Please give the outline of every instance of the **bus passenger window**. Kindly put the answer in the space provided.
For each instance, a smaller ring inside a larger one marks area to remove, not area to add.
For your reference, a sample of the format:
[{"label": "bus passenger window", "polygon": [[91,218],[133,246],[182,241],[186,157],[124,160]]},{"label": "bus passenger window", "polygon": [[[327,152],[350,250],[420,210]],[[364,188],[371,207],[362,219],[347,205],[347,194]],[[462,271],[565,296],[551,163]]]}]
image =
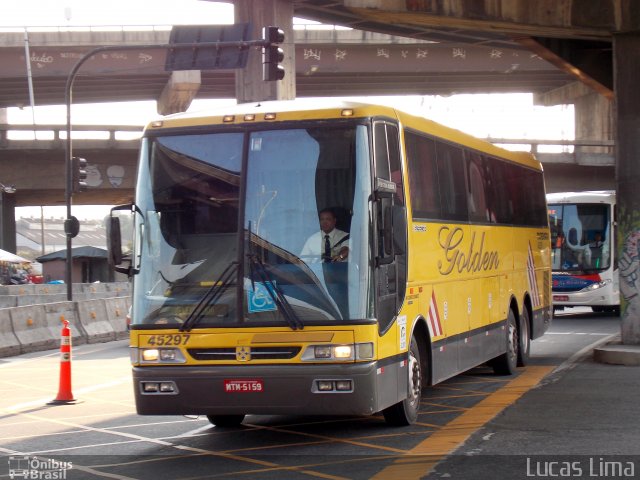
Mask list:
[{"label": "bus passenger window", "polygon": [[467,197],[464,172],[464,167],[461,149],[452,145],[438,142],[436,146],[437,158],[438,178],[440,186],[441,203],[442,211],[442,218],[446,220],[459,220],[468,221],[467,204]]},{"label": "bus passenger window", "polygon": [[488,206],[485,191],[486,182],[483,171],[483,158],[479,154],[471,153],[468,156],[468,171],[469,193],[468,199],[469,215],[469,219],[472,221],[484,222],[491,221],[491,213]]},{"label": "bus passenger window", "polygon": [[440,201],[434,140],[405,130],[405,139],[407,158],[407,166],[409,174],[409,191],[412,207],[413,218],[438,218],[440,214]]}]

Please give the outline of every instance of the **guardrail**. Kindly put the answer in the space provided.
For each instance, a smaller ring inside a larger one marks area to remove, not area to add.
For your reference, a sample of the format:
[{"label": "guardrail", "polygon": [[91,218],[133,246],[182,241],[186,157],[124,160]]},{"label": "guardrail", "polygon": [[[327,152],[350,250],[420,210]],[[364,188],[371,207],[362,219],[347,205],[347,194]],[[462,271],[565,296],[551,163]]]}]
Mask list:
[{"label": "guardrail", "polygon": [[[0,124],[0,143],[6,143],[9,141],[59,141],[66,140],[66,125],[56,124],[37,124],[36,126],[24,124]],[[143,127],[136,125],[73,125],[71,134],[74,140],[78,139],[101,140],[113,142],[120,141],[137,141],[142,134]],[[34,138],[10,138],[10,133],[17,133],[32,132]],[[122,134],[130,138],[119,138],[119,134]],[[135,136],[131,134],[135,132]]]},{"label": "guardrail", "polygon": [[[39,124],[35,127],[31,125],[0,125],[0,150],[37,150],[64,149],[67,134],[65,125],[49,125]],[[82,148],[120,150],[135,150],[139,148],[143,127],[126,125],[109,126],[101,125],[77,125],[72,128],[71,136],[76,146]]]},{"label": "guardrail", "polygon": [[67,296],[59,291],[66,285],[21,285],[0,287],[0,298],[4,307],[8,305],[19,305],[6,308],[0,307],[0,358],[19,354],[56,348],[59,344],[61,327],[65,320],[69,322],[74,343],[78,344],[103,342],[124,338],[128,335],[126,316],[131,303],[129,282],[99,284],[73,284],[77,298],[83,298],[72,302],[62,300]]},{"label": "guardrail", "polygon": [[[142,135],[143,127],[136,125],[74,125],[72,129],[72,138],[85,139],[93,139],[109,141],[126,141],[137,140],[137,138],[118,138],[118,133],[136,133],[138,138]],[[532,151],[537,152],[540,146],[597,147],[613,147],[616,143],[612,140],[583,139],[569,140],[512,138],[488,137],[483,139],[493,144],[516,145],[531,145]],[[66,139],[66,126],[58,124],[39,124],[35,126],[26,124],[0,124],[0,143],[9,140],[22,140],[22,139],[9,139],[9,132],[34,132],[34,138],[24,140],[41,141],[62,140]],[[51,138],[43,138],[45,133],[50,134]]]},{"label": "guardrail", "polygon": [[491,143],[501,145],[531,145],[531,153],[537,153],[540,146],[553,146],[576,147],[614,147],[616,143],[612,140],[593,140],[587,139],[565,140],[524,139],[514,139],[502,138],[488,137],[484,139]]}]

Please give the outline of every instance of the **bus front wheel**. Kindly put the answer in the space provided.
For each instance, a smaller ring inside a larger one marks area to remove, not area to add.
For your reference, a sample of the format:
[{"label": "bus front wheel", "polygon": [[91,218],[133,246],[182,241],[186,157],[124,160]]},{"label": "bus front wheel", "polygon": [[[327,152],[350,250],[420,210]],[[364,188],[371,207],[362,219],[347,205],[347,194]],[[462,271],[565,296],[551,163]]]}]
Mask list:
[{"label": "bus front wheel", "polygon": [[420,406],[422,383],[422,366],[418,344],[414,337],[411,340],[408,358],[408,387],[407,398],[383,410],[383,416],[388,424],[396,426],[406,426],[415,423],[417,419]]},{"label": "bus front wheel", "polygon": [[244,419],[245,415],[207,415],[207,419],[214,425],[218,427],[235,427],[240,425]]}]

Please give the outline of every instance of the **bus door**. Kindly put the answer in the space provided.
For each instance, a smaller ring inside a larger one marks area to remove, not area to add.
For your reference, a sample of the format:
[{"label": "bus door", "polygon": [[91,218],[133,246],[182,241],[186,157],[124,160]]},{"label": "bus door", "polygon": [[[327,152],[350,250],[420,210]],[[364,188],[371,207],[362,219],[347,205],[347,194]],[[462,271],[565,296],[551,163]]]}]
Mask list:
[{"label": "bus door", "polygon": [[374,124],[374,159],[375,163],[374,202],[374,215],[375,243],[374,247],[375,265],[376,308],[380,331],[385,333],[397,314],[404,299],[407,275],[406,258],[407,226],[401,168],[398,125],[380,120]]}]

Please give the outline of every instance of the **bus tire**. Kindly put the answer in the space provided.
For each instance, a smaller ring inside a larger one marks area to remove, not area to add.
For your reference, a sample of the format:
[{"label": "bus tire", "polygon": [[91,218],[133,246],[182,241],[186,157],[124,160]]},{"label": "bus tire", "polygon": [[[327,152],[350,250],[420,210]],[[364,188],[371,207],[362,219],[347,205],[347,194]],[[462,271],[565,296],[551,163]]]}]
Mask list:
[{"label": "bus tire", "polygon": [[417,341],[412,336],[408,358],[408,387],[407,398],[383,410],[383,415],[387,423],[394,426],[405,426],[413,424],[417,421],[421,398],[421,394],[423,373],[419,347]]},{"label": "bus tire", "polygon": [[519,340],[518,357],[517,366],[522,367],[528,364],[530,355],[531,339],[529,311],[526,306],[525,307],[520,318],[520,326],[518,334]]},{"label": "bus tire", "polygon": [[519,338],[515,315],[512,309],[509,310],[506,326],[506,334],[505,338],[506,344],[506,349],[505,353],[495,358],[491,363],[492,367],[496,375],[511,375],[515,373],[517,367],[519,352]]},{"label": "bus tire", "polygon": [[245,415],[242,414],[238,415],[207,415],[207,419],[208,419],[210,423],[218,427],[224,428],[231,427],[236,427],[240,425],[244,419]]}]

